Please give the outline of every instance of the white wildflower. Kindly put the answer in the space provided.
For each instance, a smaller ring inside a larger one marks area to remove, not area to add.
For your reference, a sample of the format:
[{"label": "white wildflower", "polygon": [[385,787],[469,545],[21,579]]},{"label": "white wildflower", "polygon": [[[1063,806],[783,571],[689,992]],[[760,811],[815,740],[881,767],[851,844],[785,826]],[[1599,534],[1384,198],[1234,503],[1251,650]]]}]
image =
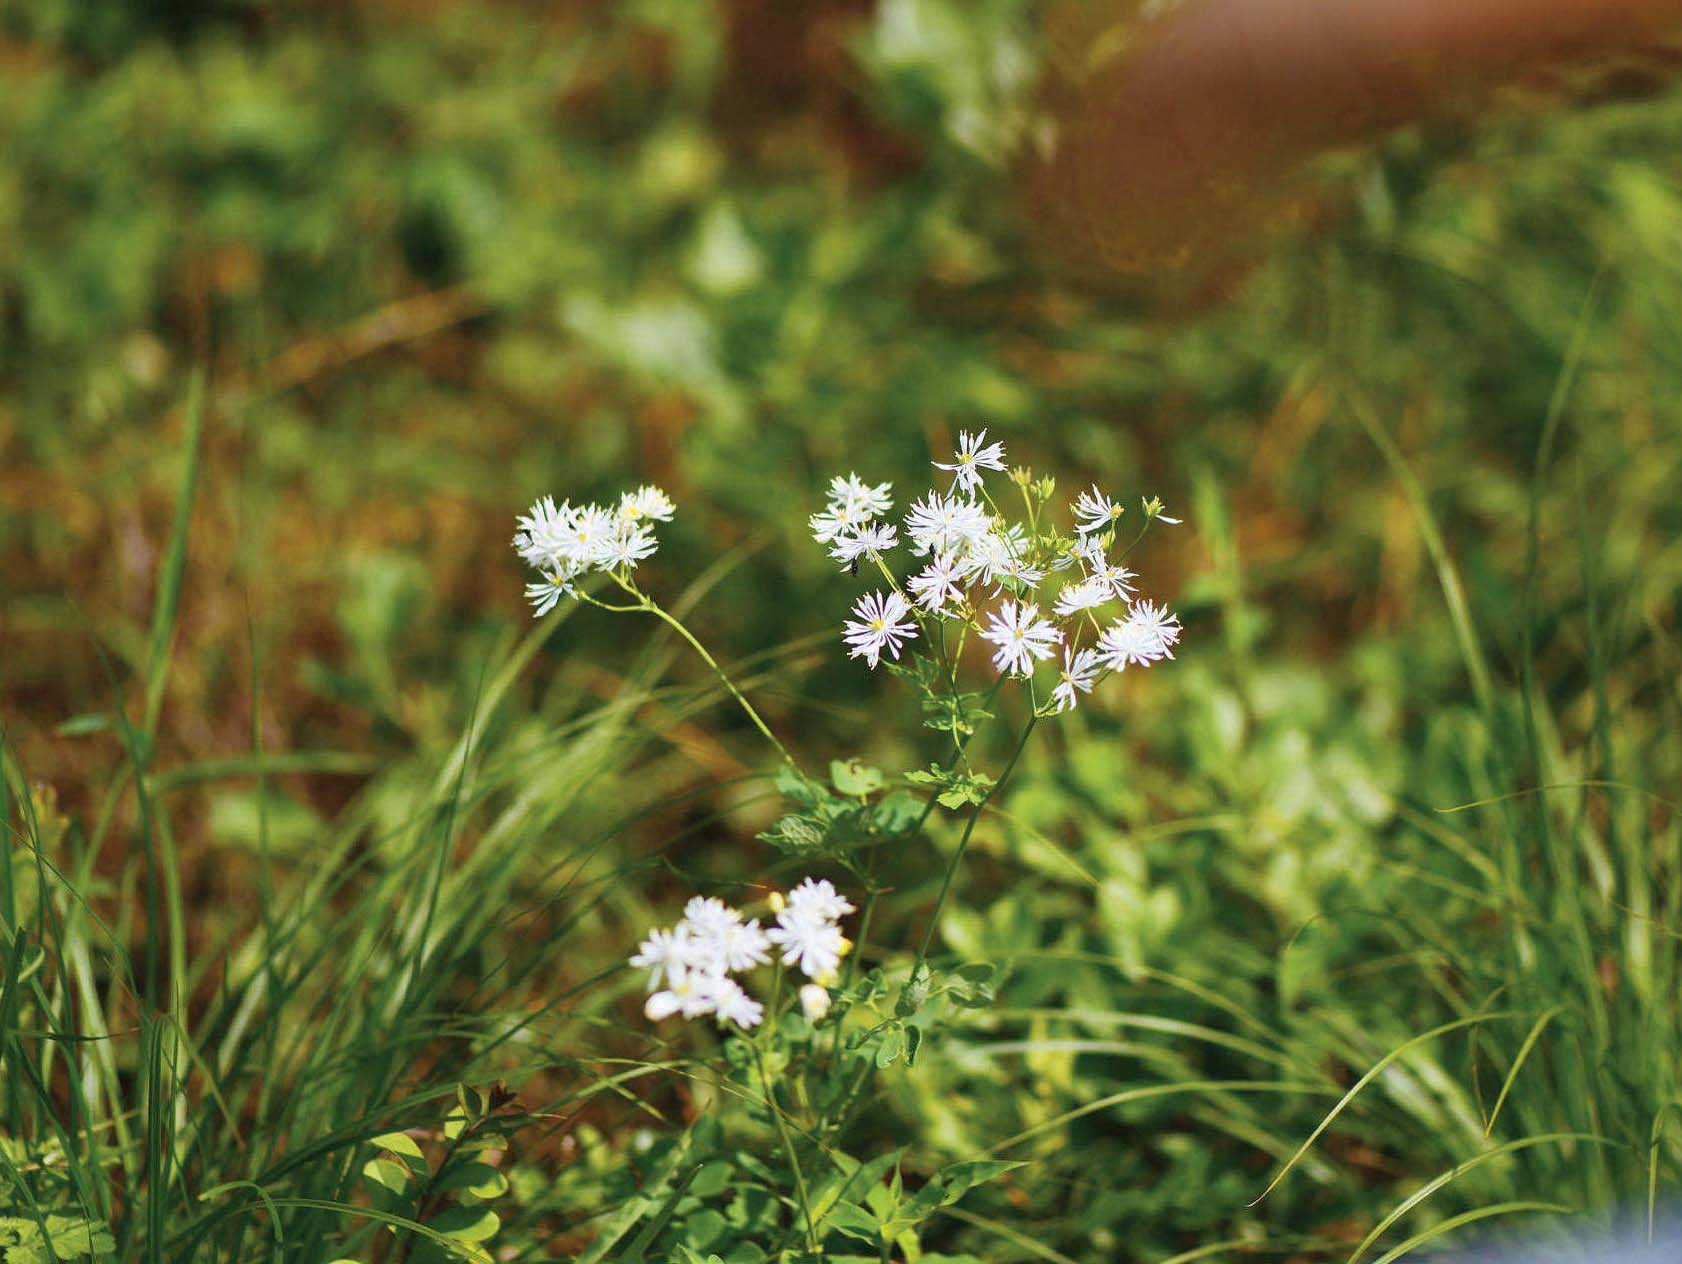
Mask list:
[{"label": "white wildflower", "polygon": [[1135,624],[1156,638],[1162,656],[1173,659],[1172,647],[1177,643],[1182,629],[1177,615],[1149,600],[1141,600],[1132,605],[1127,621]]},{"label": "white wildflower", "polygon": [[915,551],[920,555],[943,552],[958,553],[967,551],[989,533],[991,521],[988,511],[975,499],[929,492],[922,500],[914,503],[905,518],[905,526]]},{"label": "white wildflower", "polygon": [[933,462],[934,467],[954,473],[953,490],[976,491],[981,485],[980,469],[1000,471],[1005,469],[1004,444],[996,442],[989,445],[985,443],[987,433],[984,429],[973,435],[968,432],[960,432],[959,443],[952,463]]},{"label": "white wildflower", "polygon": [[993,660],[1000,673],[1031,674],[1035,660],[1049,658],[1054,651],[1054,646],[1062,640],[1062,633],[1049,621],[1039,618],[1038,605],[1005,600],[991,617],[989,627],[980,635],[997,646]]},{"label": "white wildflower", "polygon": [[962,597],[964,585],[974,573],[975,565],[967,559],[960,560],[955,554],[938,554],[921,572],[907,580],[907,586],[916,602],[930,612],[943,610],[952,599]]},{"label": "white wildflower", "polygon": [[622,517],[635,521],[647,520],[660,521],[670,521],[675,513],[675,504],[663,490],[653,485],[643,485],[632,492],[624,493],[620,498],[619,512]]},{"label": "white wildflower", "polygon": [[602,542],[597,551],[597,563],[605,570],[627,570],[635,567],[639,561],[653,555],[657,551],[658,543],[651,526],[627,518],[621,521],[613,532]]},{"label": "white wildflower", "polygon": [[1120,672],[1130,665],[1147,666],[1165,657],[1172,658],[1172,647],[1178,640],[1180,629],[1178,618],[1150,601],[1139,601],[1133,606],[1127,618],[1116,622],[1101,635],[1097,647],[1106,665]]},{"label": "white wildflower", "polygon": [[517,518],[517,530],[514,540],[514,546],[520,557],[532,566],[542,569],[554,569],[571,545],[572,535],[571,525],[575,511],[567,501],[557,506],[551,497],[545,496],[535,502],[528,513]]},{"label": "white wildflower", "polygon": [[1057,686],[1052,690],[1057,712],[1072,710],[1077,705],[1079,693],[1089,693],[1093,687],[1102,664],[1098,653],[1090,648],[1074,652],[1065,647],[1064,659]]},{"label": "white wildflower", "polygon": [[799,913],[786,907],[778,916],[778,925],[767,931],[768,937],[781,948],[783,961],[797,967],[811,979],[820,980],[830,979],[838,972],[840,961],[850,947],[838,924],[809,912]]},{"label": "white wildflower", "polygon": [[651,990],[658,989],[663,979],[667,977],[677,978],[687,973],[696,963],[696,955],[687,924],[681,923],[677,927],[654,929],[628,961],[633,967],[650,970],[648,985]]},{"label": "white wildflower", "polygon": [[1074,506],[1074,514],[1078,520],[1077,531],[1083,535],[1112,528],[1125,512],[1124,507],[1109,498],[1094,484],[1089,491],[1081,493]]},{"label": "white wildflower", "polygon": [[865,557],[876,558],[893,549],[898,543],[896,530],[892,525],[881,523],[871,523],[834,537],[829,555],[847,567]]},{"label": "white wildflower", "polygon": [[1133,581],[1137,578],[1135,573],[1122,566],[1111,564],[1106,560],[1100,559],[1090,572],[1090,580],[1095,583],[1105,585],[1115,597],[1124,600],[1130,599],[1135,590]]},{"label": "white wildflower", "polygon": [[829,880],[807,878],[801,884],[789,891],[784,899],[784,907],[798,916],[810,915],[821,919],[836,920],[855,911],[855,906],[837,892]]},{"label": "white wildflower", "polygon": [[742,918],[740,912],[715,897],[694,896],[685,905],[683,922],[694,936],[705,939],[715,937],[731,926],[740,925]]},{"label": "white wildflower", "polygon": [[891,483],[872,485],[866,484],[853,473],[843,476],[838,476],[831,480],[829,499],[832,508],[839,505],[847,507],[855,517],[867,520],[885,515],[892,506]]},{"label": "white wildflower", "polygon": [[845,622],[843,636],[851,657],[863,657],[872,669],[876,668],[884,648],[892,658],[898,659],[902,641],[917,637],[917,628],[907,617],[910,611],[905,599],[896,591],[884,595],[879,592],[867,593],[856,602],[853,609],[854,619]]},{"label": "white wildflower", "polygon": [[525,596],[532,605],[534,616],[542,616],[554,609],[562,596],[570,595],[575,591],[571,580],[566,578],[560,571],[556,571],[543,581],[525,585]]},{"label": "white wildflower", "polygon": [[856,530],[871,523],[874,517],[858,506],[836,503],[832,503],[825,511],[811,515],[808,520],[809,529],[817,543],[829,544],[839,536]]},{"label": "white wildflower", "polygon": [[596,566],[603,563],[605,551],[619,532],[620,523],[616,515],[599,505],[586,505],[574,511],[569,524],[561,556],[583,566]]},{"label": "white wildflower", "polygon": [[1059,594],[1054,607],[1055,613],[1062,617],[1067,617],[1098,606],[1111,599],[1112,593],[1108,585],[1091,577],[1064,586]]},{"label": "white wildflower", "polygon": [[970,555],[985,582],[993,585],[996,592],[1007,581],[1014,580],[1031,588],[1045,577],[1045,571],[1027,563],[1029,544],[1026,534],[1018,523],[1001,529],[996,525],[973,545]]},{"label": "white wildflower", "polygon": [[713,1011],[721,1021],[728,1021],[743,1029],[756,1027],[763,1019],[764,1007],[760,1002],[752,1000],[736,982],[727,978],[721,978],[713,982]]},{"label": "white wildflower", "polygon": [[738,972],[747,970],[769,960],[769,940],[757,919],[737,922],[721,928],[706,940],[698,942],[697,949],[710,962],[715,963],[721,972]]}]

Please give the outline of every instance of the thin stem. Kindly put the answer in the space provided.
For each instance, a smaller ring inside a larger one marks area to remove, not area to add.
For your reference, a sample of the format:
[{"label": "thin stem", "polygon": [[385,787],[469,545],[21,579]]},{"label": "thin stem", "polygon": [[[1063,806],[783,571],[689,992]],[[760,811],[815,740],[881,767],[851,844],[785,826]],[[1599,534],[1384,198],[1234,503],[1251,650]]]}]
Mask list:
[{"label": "thin stem", "polygon": [[[759,1070],[767,1106],[771,1113],[783,1148],[794,1176],[797,1193],[805,1223],[808,1248],[813,1255],[818,1254],[819,1246],[809,1196],[803,1174],[783,1113],[777,1101],[764,1054],[763,1040],[757,1039],[751,1042]],[[761,1030],[769,1032],[777,1014],[782,984],[782,970],[780,966],[776,973],[766,1026]]]},{"label": "thin stem", "polygon": [[1014,750],[997,781],[986,791],[969,816],[958,846],[944,876],[934,908],[925,927],[910,978],[913,983],[920,977],[938,920],[958,869],[967,850],[979,817],[988,804],[1000,791],[1012,773],[1040,717],[1033,698],[1032,683],[1030,679],[1030,715]]},{"label": "thin stem", "polygon": [[737,687],[714,657],[680,620],[666,611],[656,602],[627,581],[615,576],[621,587],[640,601],[640,605],[623,609],[646,611],[654,615],[678,633],[702,658],[759,731],[773,746],[788,766],[798,772],[799,766],[782,742],[774,735],[758,712]]}]

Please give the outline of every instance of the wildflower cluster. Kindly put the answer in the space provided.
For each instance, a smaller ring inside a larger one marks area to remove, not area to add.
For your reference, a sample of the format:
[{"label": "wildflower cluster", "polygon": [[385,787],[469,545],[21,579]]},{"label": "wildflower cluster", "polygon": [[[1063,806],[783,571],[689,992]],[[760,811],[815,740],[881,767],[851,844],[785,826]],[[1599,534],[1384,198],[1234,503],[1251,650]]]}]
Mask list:
[{"label": "wildflower cluster", "polygon": [[829,881],[808,878],[785,896],[775,893],[770,901],[777,923],[767,929],[717,898],[696,896],[687,902],[683,918],[673,927],[653,930],[630,959],[630,965],[648,971],[646,1017],[656,1022],[677,1014],[688,1020],[712,1014],[720,1024],[731,1023],[747,1030],[763,1020],[765,1006],[751,998],[730,975],[744,973],[771,960],[773,950],[779,950],[781,964],[797,968],[811,981],[800,988],[799,1001],[806,1016],[816,1022],[828,1012],[841,961],[852,945],[842,932],[839,920],[855,908]]},{"label": "wildflower cluster", "polygon": [[[1061,668],[1045,709],[1067,712],[1106,675],[1172,657],[1181,629],[1177,615],[1136,593],[1136,575],[1121,562],[1152,521],[1176,523],[1155,499],[1144,500],[1140,535],[1117,553],[1117,533],[1125,508],[1095,485],[1075,498],[1068,530],[1050,520],[1052,481],[1006,466],[1003,443],[987,443],[985,431],[961,434],[952,461],[932,463],[953,476],[947,491],[929,490],[901,519],[906,543],[919,567],[900,582],[885,560],[901,544],[900,529],[887,520],[893,506],[890,484],[868,484],[852,474],[832,480],[826,510],[810,517],[812,534],[843,567],[855,573],[866,562],[880,571],[890,587],[860,596],[841,634],[849,653],[874,669],[884,657],[897,661],[907,643],[939,634],[938,657],[951,664],[971,631],[991,646],[992,665],[1000,675],[1031,679],[1038,664],[1061,654]],[[1021,520],[1008,520],[983,478],[986,472],[1003,473],[1020,494],[1024,510]],[[948,650],[946,628],[957,628],[958,647]]]},{"label": "wildflower cluster", "polygon": [[513,544],[520,557],[541,573],[543,579],[527,585],[525,592],[537,615],[547,614],[563,596],[577,596],[575,580],[595,570],[624,578],[641,561],[653,555],[658,547],[652,524],[671,520],[676,510],[672,500],[659,488],[647,485],[622,495],[616,508],[593,504],[576,506],[544,496],[519,518]]}]

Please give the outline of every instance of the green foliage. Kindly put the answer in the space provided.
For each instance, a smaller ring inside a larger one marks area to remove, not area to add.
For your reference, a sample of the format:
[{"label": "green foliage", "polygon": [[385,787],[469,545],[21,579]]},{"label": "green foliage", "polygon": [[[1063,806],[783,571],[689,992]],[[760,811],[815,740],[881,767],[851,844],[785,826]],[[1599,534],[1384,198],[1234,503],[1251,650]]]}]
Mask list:
[{"label": "green foliage", "polygon": [[794,807],[758,836],[787,855],[844,859],[863,849],[879,847],[911,837],[922,825],[923,815],[918,801],[904,790],[888,790],[886,778],[879,770],[854,761],[835,761],[832,767],[832,789],[788,767],[778,771],[775,785]]},{"label": "green foliage", "polygon": [[7,1264],[52,1264],[56,1261],[109,1258],[115,1251],[115,1242],[104,1224],[73,1216],[47,1214],[39,1218],[0,1217],[0,1258]]},{"label": "green foliage", "polygon": [[[1682,101],[1676,95],[1404,133],[1329,168],[1313,226],[1172,314],[1045,276],[1000,163],[1030,140],[1036,14],[1023,4],[909,0],[806,24],[768,106],[715,5],[374,7],[39,3],[8,12],[0,145],[0,562],[6,577],[0,914],[0,1244],[22,1259],[389,1261],[492,1255],[746,1264],[804,1250],[800,1197],[775,1124],[781,1106],[830,1258],[1154,1260],[1249,1251],[1358,1263],[1559,1204],[1596,1220],[1682,1186],[1678,655],[1682,245]],[[858,467],[907,487],[957,426],[988,426],[1068,487],[1139,469],[1185,519],[1169,556],[1188,630],[1177,671],[1135,681],[1034,747],[991,801],[1010,703],[916,687],[872,691],[827,651],[847,598],[804,538],[816,471]],[[872,929],[823,1022],[788,1017],[770,1105],[750,1048],[697,1028],[649,1031],[620,969],[629,946],[695,883],[741,884],[784,857],[871,875]],[[811,769],[767,787],[757,735],[673,641],[564,617],[528,635],[505,545],[508,514],[540,491],[586,496],[631,472],[670,484],[686,510],[649,583],[700,607],[707,637]],[[986,802],[925,963],[911,955],[970,811]],[[461,1084],[514,1086],[517,1105],[447,1121]],[[186,378],[209,357],[203,431],[185,423]],[[1030,1162],[968,1187],[963,1163]],[[732,570],[719,541],[767,542]]]}]

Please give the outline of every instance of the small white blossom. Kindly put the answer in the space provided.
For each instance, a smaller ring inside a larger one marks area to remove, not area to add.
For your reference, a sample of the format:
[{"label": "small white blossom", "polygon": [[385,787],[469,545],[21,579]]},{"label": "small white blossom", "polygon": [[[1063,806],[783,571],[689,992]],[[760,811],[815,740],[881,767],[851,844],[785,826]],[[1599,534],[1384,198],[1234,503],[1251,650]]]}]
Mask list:
[{"label": "small white blossom", "polygon": [[1054,607],[1056,615],[1067,617],[1098,606],[1111,599],[1112,593],[1109,585],[1089,577],[1078,582],[1066,585],[1059,594]]},{"label": "small white blossom", "polygon": [[898,658],[902,642],[918,635],[916,625],[908,619],[909,607],[902,596],[896,591],[884,595],[879,592],[867,593],[856,602],[853,609],[854,619],[845,622],[843,640],[849,647],[849,657],[864,657],[870,668],[876,668],[884,648],[892,658]]},{"label": "small white blossom", "polygon": [[955,495],[943,496],[936,492],[932,492],[913,504],[905,519],[906,530],[918,555],[946,552],[959,553],[967,551],[989,533],[991,521],[988,511],[976,500]]},{"label": "small white blossom", "polygon": [[934,467],[954,473],[953,490],[976,491],[981,485],[980,469],[1000,471],[1005,469],[1005,449],[1002,443],[985,444],[987,430],[984,429],[973,435],[968,432],[960,432],[959,443],[952,463],[933,462]]},{"label": "small white blossom", "polygon": [[1089,491],[1081,493],[1074,506],[1074,514],[1078,520],[1077,531],[1083,535],[1093,532],[1106,530],[1114,525],[1125,512],[1124,507],[1109,498],[1094,484]]},{"label": "small white blossom", "polygon": [[651,527],[630,519],[620,521],[617,527],[600,546],[598,552],[598,563],[604,570],[618,570],[634,568],[638,562],[654,554],[658,546],[656,538]]},{"label": "small white blossom", "polygon": [[1119,672],[1130,665],[1147,666],[1165,657],[1172,658],[1172,647],[1178,640],[1180,629],[1178,618],[1150,601],[1140,601],[1134,605],[1127,618],[1116,622],[1100,636],[1098,649],[1106,665]]},{"label": "small white blossom", "polygon": [[812,534],[817,543],[828,544],[841,535],[852,532],[872,522],[874,517],[859,507],[833,502],[825,511],[809,516],[808,523]]},{"label": "small white blossom", "polygon": [[998,672],[1031,675],[1035,660],[1049,658],[1063,635],[1050,621],[1039,618],[1038,605],[1005,600],[991,616],[989,627],[980,635],[997,646],[993,659]]},{"label": "small white blossom", "polygon": [[558,571],[544,581],[526,584],[525,591],[526,599],[532,604],[534,616],[542,616],[553,610],[563,595],[571,595],[574,591],[573,584]]},{"label": "small white blossom", "polygon": [[1074,652],[1065,647],[1064,659],[1057,686],[1052,690],[1057,712],[1071,710],[1077,705],[1079,693],[1089,693],[1093,687],[1102,664],[1098,653],[1090,648]]},{"label": "small white blossom", "polygon": [[742,920],[740,912],[715,897],[694,896],[686,903],[683,921],[693,935],[700,937],[714,937],[730,927],[740,924]]},{"label": "small white blossom", "polygon": [[675,513],[675,504],[662,489],[652,485],[643,485],[634,491],[622,494],[618,511],[621,516],[633,520],[670,521]]},{"label": "small white blossom", "polygon": [[682,977],[696,962],[687,925],[680,923],[677,927],[652,930],[629,961],[633,967],[650,970],[648,987],[657,990],[665,977]]},{"label": "small white blossom", "polygon": [[552,570],[571,546],[571,525],[575,510],[565,501],[558,507],[550,496],[537,500],[526,515],[518,517],[514,546],[521,558],[534,567]]},{"label": "small white blossom", "polygon": [[598,505],[586,505],[573,512],[563,556],[586,566],[601,565],[606,549],[618,533],[620,523],[615,514]]},{"label": "small white blossom", "polygon": [[939,554],[920,572],[907,580],[907,586],[916,602],[930,612],[943,610],[952,599],[963,597],[963,586],[974,573],[974,564],[967,559],[963,560],[952,554]]},{"label": "small white blossom", "polygon": [[718,979],[714,984],[713,1010],[720,1020],[730,1022],[741,1028],[746,1029],[757,1026],[763,1018],[764,1009],[762,1004],[751,999],[741,987],[731,979]]},{"label": "small white blossom", "polygon": [[1019,524],[1011,524],[1002,530],[996,526],[974,544],[970,554],[985,582],[993,585],[995,593],[1008,581],[1014,580],[1029,587],[1036,585],[1045,577],[1045,570],[1028,564],[1027,559],[1029,544],[1025,533]]},{"label": "small white blossom", "polygon": [[1122,566],[1114,565],[1100,558],[1098,564],[1093,567],[1090,576],[1092,582],[1105,585],[1115,597],[1124,600],[1130,599],[1134,591],[1133,581],[1137,578],[1135,573]]},{"label": "small white blossom", "polygon": [[834,537],[829,555],[847,567],[864,557],[878,557],[894,548],[898,543],[896,530],[892,525],[881,523],[871,523]]},{"label": "small white blossom", "polygon": [[718,926],[706,933],[691,931],[691,957],[710,973],[743,972],[769,959],[769,941],[757,920],[736,921]]},{"label": "small white blossom", "polygon": [[838,892],[828,880],[807,878],[799,885],[788,892],[785,898],[785,907],[797,916],[811,915],[821,919],[836,920],[855,911],[855,906]]},{"label": "small white blossom", "polygon": [[855,517],[867,520],[885,515],[892,506],[891,483],[872,485],[866,484],[853,473],[832,479],[829,496],[831,508],[839,505],[847,507]]},{"label": "small white blossom", "polygon": [[838,924],[809,913],[797,913],[791,909],[785,909],[778,914],[778,925],[767,931],[768,937],[781,948],[783,961],[796,967],[813,980],[825,980],[833,978],[839,970],[840,961],[850,947]]},{"label": "small white blossom", "polygon": [[645,1015],[652,1021],[659,1021],[678,1013],[688,1020],[711,1014],[745,1028],[757,1025],[763,1016],[763,1007],[750,999],[737,983],[723,975],[700,972],[690,972],[671,979],[668,989],[652,992],[645,1004]]},{"label": "small white blossom", "polygon": [[1173,659],[1172,649],[1178,640],[1182,629],[1178,617],[1162,606],[1147,600],[1141,600],[1132,605],[1127,621],[1135,624],[1156,638],[1163,656]]}]

